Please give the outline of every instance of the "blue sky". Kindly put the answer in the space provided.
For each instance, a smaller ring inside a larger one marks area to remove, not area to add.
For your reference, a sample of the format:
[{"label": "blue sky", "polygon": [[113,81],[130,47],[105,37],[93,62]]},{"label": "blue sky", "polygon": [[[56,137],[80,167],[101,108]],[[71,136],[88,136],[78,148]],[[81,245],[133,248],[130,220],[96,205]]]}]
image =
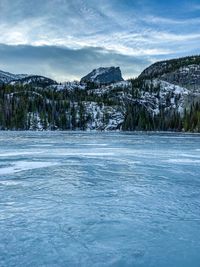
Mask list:
[{"label": "blue sky", "polygon": [[60,81],[78,79],[93,69],[102,66],[120,66],[125,78],[135,77],[147,66],[158,60],[189,55],[200,54],[200,1],[172,0],[164,1],[156,0],[43,0],[0,0],[0,69],[16,73],[31,73],[45,75]]}]

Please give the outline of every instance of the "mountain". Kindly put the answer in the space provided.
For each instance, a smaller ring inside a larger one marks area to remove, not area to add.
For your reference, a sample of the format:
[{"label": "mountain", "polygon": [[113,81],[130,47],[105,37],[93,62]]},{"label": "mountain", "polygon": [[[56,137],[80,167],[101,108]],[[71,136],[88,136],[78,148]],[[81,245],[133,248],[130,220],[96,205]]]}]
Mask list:
[{"label": "mountain", "polygon": [[[183,131],[200,132],[200,56],[187,57],[157,62],[145,69],[137,78],[126,81],[122,80],[120,68],[100,68],[93,71],[78,82],[67,82],[62,84],[58,84],[53,80],[40,76],[16,76],[9,73],[1,72],[1,79],[8,83],[0,86],[0,129],[23,130],[92,130],[109,131],[113,130],[136,131]],[[116,69],[119,75],[114,75]]]},{"label": "mountain", "polygon": [[49,78],[42,76],[36,75],[18,74],[13,74],[8,72],[0,71],[0,84],[4,84],[19,85],[29,85],[41,87],[44,87],[56,84],[58,83]]},{"label": "mountain", "polygon": [[196,56],[192,56],[174,59],[173,59],[162,61],[157,62],[153,64],[144,70],[139,77],[146,77],[153,76],[154,78],[158,76],[160,76],[165,73],[169,73],[174,71],[180,68],[181,67],[186,67],[186,66],[195,64],[196,65],[200,65],[200,56],[198,55]]},{"label": "mountain", "polygon": [[144,79],[153,79],[157,78],[164,81],[177,85],[179,85],[186,88],[190,90],[199,90],[200,88],[200,56],[194,56],[190,57],[186,57],[178,59],[174,59],[155,63],[149,67],[144,70],[139,77],[139,78]]},{"label": "mountain", "polygon": [[57,82],[49,78],[43,76],[33,75],[28,75],[30,76],[23,77],[19,79],[10,81],[12,82],[9,83],[13,85],[19,84],[17,85],[28,85],[40,87],[45,87],[53,85],[57,85]]},{"label": "mountain", "polygon": [[23,74],[14,74],[7,72],[1,71],[0,69],[0,84],[3,83],[7,84],[14,80],[19,80],[24,78],[28,76],[29,75]]},{"label": "mountain", "polygon": [[102,68],[95,69],[91,72],[85,76],[81,79],[81,83],[88,82],[90,82],[100,84],[108,84],[123,81],[123,80],[120,68],[118,67],[110,67],[106,68],[100,67]]}]

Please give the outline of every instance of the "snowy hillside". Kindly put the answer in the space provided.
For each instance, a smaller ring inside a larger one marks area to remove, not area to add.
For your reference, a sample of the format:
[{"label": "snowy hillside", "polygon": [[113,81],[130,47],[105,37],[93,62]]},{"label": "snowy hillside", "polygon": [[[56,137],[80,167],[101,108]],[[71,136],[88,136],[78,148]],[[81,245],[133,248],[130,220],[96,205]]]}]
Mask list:
[{"label": "snowy hillside", "polygon": [[197,56],[155,63],[142,72],[138,78],[127,81],[122,80],[121,72],[119,68],[101,68],[94,70],[82,79],[81,81],[67,82],[60,84],[46,77],[34,75],[30,76],[24,75],[16,75],[0,71],[1,83],[5,83],[5,85],[0,85],[0,101],[1,105],[0,122],[0,129],[47,130],[97,130],[101,131],[122,130],[131,131],[135,130],[162,131],[200,131],[200,57]]},{"label": "snowy hillside", "polygon": [[50,79],[43,76],[36,75],[18,74],[13,74],[8,72],[0,71],[0,84],[23,85],[31,85],[41,87],[49,86],[50,85],[56,84],[58,83]]},{"label": "snowy hillside", "polygon": [[52,85],[56,85],[57,83],[57,82],[49,78],[48,78],[41,76],[35,75],[31,75],[29,76],[23,77],[16,80],[13,80],[9,83],[12,85],[24,85],[22,86],[30,85],[38,87],[43,87],[41,88]]},{"label": "snowy hillside", "polygon": [[27,77],[29,75],[23,74],[14,74],[7,72],[1,71],[0,69],[0,83],[9,83],[14,80],[19,80]]}]

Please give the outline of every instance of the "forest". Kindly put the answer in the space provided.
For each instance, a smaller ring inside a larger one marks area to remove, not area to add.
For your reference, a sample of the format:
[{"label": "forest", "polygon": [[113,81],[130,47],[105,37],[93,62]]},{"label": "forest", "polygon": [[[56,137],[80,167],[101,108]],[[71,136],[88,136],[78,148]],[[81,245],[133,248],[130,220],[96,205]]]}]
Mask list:
[{"label": "forest", "polygon": [[[89,83],[85,90],[76,89],[71,91],[67,90],[57,90],[50,87],[44,88],[28,85],[24,86],[16,85],[0,85],[0,130],[87,130],[89,125],[98,117],[98,113],[94,119],[92,111],[88,112],[87,107],[90,103],[95,103],[101,109],[102,107],[117,108],[123,111],[123,121],[120,122],[116,129],[126,131],[173,131],[200,132],[200,104],[194,101],[189,107],[185,108],[183,114],[174,109],[166,109],[160,104],[158,114],[154,114],[144,105],[139,101],[140,97],[140,88],[145,86],[141,79],[132,80],[132,86],[127,93],[133,101],[126,101],[127,97],[120,98],[118,94],[124,88],[118,88],[108,94],[99,95],[94,92],[99,87],[95,87]],[[105,126],[112,118],[105,108],[101,119]],[[158,95],[160,87],[150,87],[146,86],[145,90]],[[103,130],[105,129],[96,127],[97,130]]]}]

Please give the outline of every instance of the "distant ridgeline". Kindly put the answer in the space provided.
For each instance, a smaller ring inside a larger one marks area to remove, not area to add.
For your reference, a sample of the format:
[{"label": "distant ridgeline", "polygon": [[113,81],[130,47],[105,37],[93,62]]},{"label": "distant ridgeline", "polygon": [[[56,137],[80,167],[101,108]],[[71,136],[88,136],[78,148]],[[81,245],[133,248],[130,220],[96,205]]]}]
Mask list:
[{"label": "distant ridgeline", "polygon": [[132,131],[136,130],[141,131],[183,131],[200,132],[200,56],[194,56],[177,59],[174,59],[155,63],[143,71],[139,77],[135,79],[124,81],[119,67],[102,68],[96,69],[81,79],[81,82],[68,82],[60,84],[48,78],[42,76],[22,74],[18,75],[0,71],[0,129],[5,130],[117,130]]}]

